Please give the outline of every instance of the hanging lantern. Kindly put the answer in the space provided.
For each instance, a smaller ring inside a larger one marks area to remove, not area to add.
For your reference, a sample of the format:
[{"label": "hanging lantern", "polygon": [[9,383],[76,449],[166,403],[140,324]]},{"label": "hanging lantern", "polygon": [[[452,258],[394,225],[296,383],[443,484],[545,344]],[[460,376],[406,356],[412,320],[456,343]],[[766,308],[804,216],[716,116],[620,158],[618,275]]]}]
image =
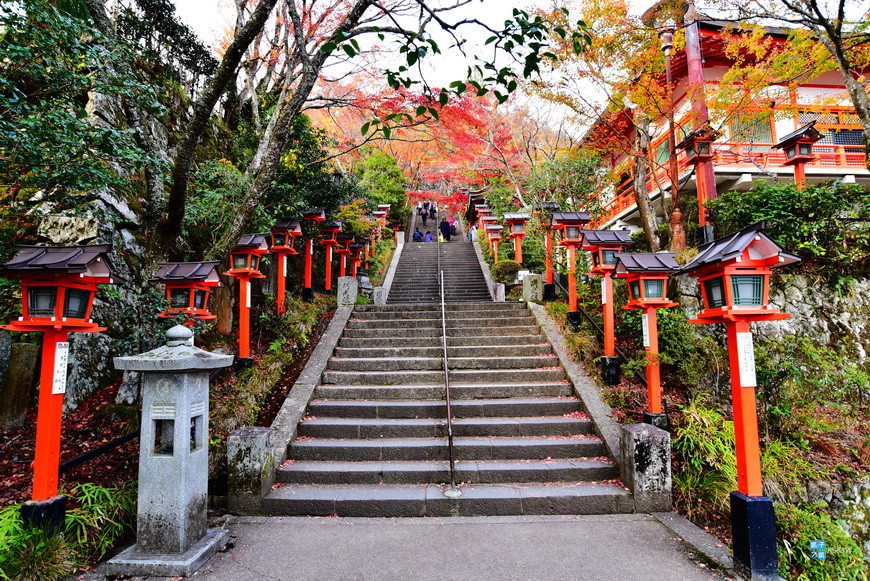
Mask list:
[{"label": "hanging lantern", "polygon": [[168,306],[157,315],[162,318],[171,318],[179,314],[186,314],[192,318],[205,320],[217,318],[208,311],[208,300],[211,288],[220,285],[217,269],[219,261],[208,262],[167,262],[158,264],[158,271],[150,281],[164,284],[166,288]]}]

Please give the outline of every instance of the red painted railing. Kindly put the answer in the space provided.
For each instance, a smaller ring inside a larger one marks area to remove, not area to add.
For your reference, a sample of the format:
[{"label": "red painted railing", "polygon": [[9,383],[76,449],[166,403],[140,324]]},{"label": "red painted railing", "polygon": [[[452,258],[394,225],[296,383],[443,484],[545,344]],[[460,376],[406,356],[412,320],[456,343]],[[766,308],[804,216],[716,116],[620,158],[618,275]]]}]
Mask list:
[{"label": "red painted railing", "polygon": [[[785,160],[782,150],[770,150],[771,144],[715,143],[714,166],[743,167],[752,168],[781,167]],[[806,165],[810,167],[817,167],[848,170],[866,168],[866,158],[863,146],[848,146],[828,144],[815,144],[812,149],[816,159]],[[628,179],[616,187],[614,197],[601,205],[603,213],[601,218],[595,222],[594,226],[600,226],[636,204],[633,193],[632,180]],[[651,176],[647,181],[647,190],[650,194],[657,189],[657,185],[664,187],[669,186],[670,182],[666,168],[662,167],[656,172],[655,179]],[[678,165],[681,175],[688,167],[685,152],[680,151],[678,155]]]}]

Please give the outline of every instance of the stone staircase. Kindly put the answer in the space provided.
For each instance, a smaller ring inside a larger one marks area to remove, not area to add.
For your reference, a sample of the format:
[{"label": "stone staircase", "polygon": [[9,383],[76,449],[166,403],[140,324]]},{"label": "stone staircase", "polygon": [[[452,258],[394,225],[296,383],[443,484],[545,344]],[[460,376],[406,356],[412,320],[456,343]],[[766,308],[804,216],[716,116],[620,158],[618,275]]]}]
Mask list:
[{"label": "stone staircase", "polygon": [[299,426],[299,437],[290,445],[287,462],[277,471],[278,486],[263,499],[263,511],[275,515],[422,516],[620,513],[634,510],[630,493],[618,482],[615,462],[606,457],[603,442],[591,433],[593,428],[546,339],[524,303],[486,303],[447,304],[448,359],[453,408],[457,479],[462,493],[458,499],[444,496],[449,480],[445,415],[440,305],[357,306]]},{"label": "stone staircase", "polygon": [[491,299],[489,292],[472,244],[455,236],[450,242],[440,243],[405,243],[387,300],[387,304],[420,303],[434,304],[439,301],[438,253],[441,255],[441,266],[445,273],[445,302],[486,301]]}]

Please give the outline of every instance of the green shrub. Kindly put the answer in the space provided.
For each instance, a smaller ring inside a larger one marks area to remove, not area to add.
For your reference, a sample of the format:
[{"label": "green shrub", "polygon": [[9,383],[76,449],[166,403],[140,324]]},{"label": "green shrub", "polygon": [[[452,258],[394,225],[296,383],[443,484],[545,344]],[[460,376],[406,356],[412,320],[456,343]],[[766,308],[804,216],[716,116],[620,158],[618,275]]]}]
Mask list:
[{"label": "green shrub", "polygon": [[[826,503],[819,502],[804,507],[775,503],[778,534],[779,573],[785,578],[812,581],[831,581],[836,580],[867,581],[868,575],[861,549],[824,510]],[[810,541],[825,541],[826,553],[824,559],[812,558],[810,546]]]},{"label": "green shrub", "polygon": [[729,191],[708,202],[707,208],[720,236],[730,234],[763,219],[767,222],[767,233],[788,251],[811,257],[816,257],[843,263],[860,261],[870,253],[870,196],[859,186],[840,183],[809,185],[803,191],[792,184],[763,182],[748,192]]},{"label": "green shrub", "polygon": [[492,267],[492,275],[496,283],[507,284],[512,283],[516,278],[517,273],[522,269],[522,265],[512,260],[502,259]]},{"label": "green shrub", "polygon": [[78,568],[87,567],[103,557],[116,543],[133,530],[136,508],[136,489],[134,481],[121,487],[104,487],[90,482],[78,485],[69,492],[70,508],[67,512],[63,535],[52,534],[38,528],[26,527],[20,517],[21,505],[12,505],[0,510],[0,579],[31,580],[62,579]]}]

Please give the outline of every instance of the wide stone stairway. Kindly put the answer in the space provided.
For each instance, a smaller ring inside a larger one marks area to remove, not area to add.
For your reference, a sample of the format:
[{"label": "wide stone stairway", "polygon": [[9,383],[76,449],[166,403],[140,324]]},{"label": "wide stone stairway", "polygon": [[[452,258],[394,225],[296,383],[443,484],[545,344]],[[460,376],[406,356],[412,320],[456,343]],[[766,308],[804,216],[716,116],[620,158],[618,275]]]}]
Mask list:
[{"label": "wide stone stairway", "polygon": [[[398,304],[357,306],[345,329],[288,452],[289,460],[278,469],[278,486],[262,501],[265,513],[286,515],[409,516],[629,513],[633,508],[630,492],[617,480],[617,470],[574,393],[565,373],[532,314],[523,303],[449,303],[446,307],[446,329],[455,436],[456,478],[462,495],[454,499],[444,495],[449,479],[445,410],[441,309],[432,298],[430,304]],[[419,252],[437,251],[437,243],[419,245]],[[450,243],[441,247],[461,249],[467,242]],[[454,268],[462,271],[456,254]],[[438,264],[426,263],[433,273]],[[412,257],[403,253],[401,262]]]},{"label": "wide stone stairway", "polygon": [[440,252],[440,264],[445,273],[445,298],[447,302],[469,302],[490,300],[490,295],[472,244],[459,237],[454,237],[450,242],[440,243],[405,243],[387,301],[388,304],[412,303],[434,303],[439,301],[438,260]]}]

